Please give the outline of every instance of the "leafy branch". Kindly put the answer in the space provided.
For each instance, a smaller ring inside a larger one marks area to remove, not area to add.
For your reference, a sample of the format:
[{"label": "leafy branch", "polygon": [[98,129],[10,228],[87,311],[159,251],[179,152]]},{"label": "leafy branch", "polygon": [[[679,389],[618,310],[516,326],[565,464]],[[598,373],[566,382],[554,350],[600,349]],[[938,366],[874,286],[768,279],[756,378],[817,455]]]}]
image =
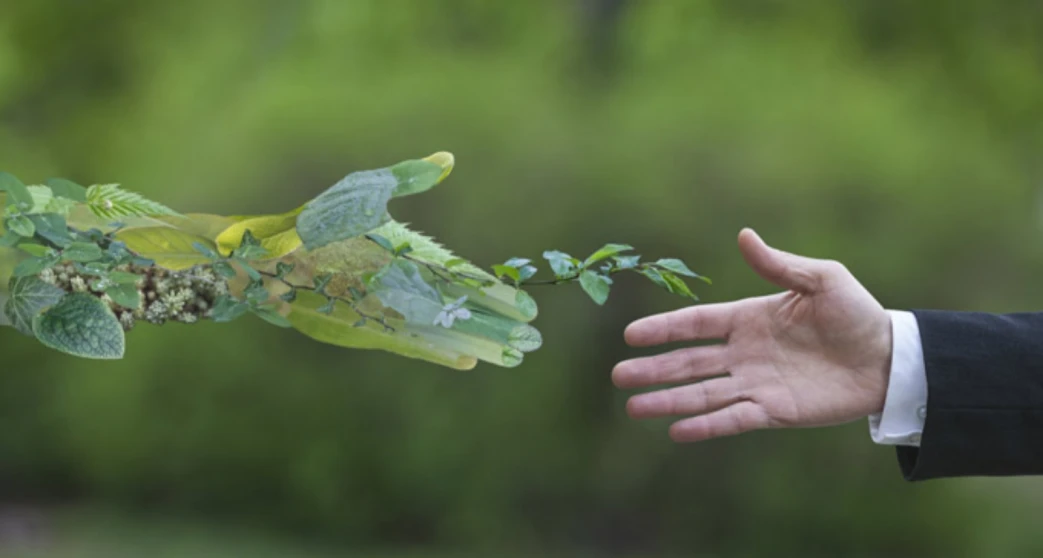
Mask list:
[{"label": "leafy branch", "polygon": [[[226,323],[251,313],[276,326],[293,328],[319,341],[352,348],[382,349],[460,369],[472,368],[479,360],[507,367],[520,365],[524,354],[542,346],[542,336],[530,323],[537,317],[537,305],[525,287],[577,283],[599,306],[607,301],[615,276],[626,271],[639,274],[672,293],[697,301],[685,278],[710,282],[676,258],[643,262],[628,244],[608,244],[582,260],[556,250],[543,252],[551,276],[545,278],[530,258],[512,258],[487,270],[458,257],[431,238],[410,230],[391,218],[386,205],[395,198],[424,192],[444,180],[455,164],[452,155],[444,152],[379,169],[352,173],[306,204],[281,214],[240,217],[201,214],[181,215],[164,205],[110,183],[85,187],[61,178],[27,186],[9,173],[0,173],[0,292],[4,306],[0,326],[9,325],[59,351],[90,358],[121,358],[125,346],[124,333],[140,321],[194,323],[203,319]],[[382,327],[364,327],[371,321]],[[344,304],[351,312],[337,311]]]}]

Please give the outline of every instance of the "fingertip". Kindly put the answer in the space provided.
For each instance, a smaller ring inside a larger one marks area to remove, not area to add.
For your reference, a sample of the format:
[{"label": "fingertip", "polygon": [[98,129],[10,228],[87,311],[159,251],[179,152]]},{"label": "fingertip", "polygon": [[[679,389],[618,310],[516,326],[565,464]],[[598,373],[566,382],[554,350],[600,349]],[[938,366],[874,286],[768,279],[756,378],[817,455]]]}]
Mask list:
[{"label": "fingertip", "polygon": [[624,338],[627,344],[633,347],[638,347],[648,345],[653,331],[653,327],[648,318],[643,318],[628,325],[624,332]]}]

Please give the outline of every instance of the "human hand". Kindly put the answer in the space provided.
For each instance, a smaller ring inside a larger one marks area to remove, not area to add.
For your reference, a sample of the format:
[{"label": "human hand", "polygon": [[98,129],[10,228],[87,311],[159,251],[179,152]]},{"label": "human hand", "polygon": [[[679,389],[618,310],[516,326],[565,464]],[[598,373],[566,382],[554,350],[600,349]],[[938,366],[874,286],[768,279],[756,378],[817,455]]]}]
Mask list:
[{"label": "human hand", "polygon": [[892,346],[890,315],[841,263],[803,257],[768,247],[753,230],[745,229],[739,234],[739,247],[746,261],[760,276],[788,292],[725,303],[695,306],[638,320],[625,329],[625,339],[631,346],[651,346],[680,341],[721,340],[725,343],[678,349],[655,356],[623,361],[612,372],[613,381],[619,388],[640,388],[666,384],[686,384],[632,396],[626,410],[635,419],[684,416],[670,427],[670,437],[678,442],[693,442],[766,428],[813,427],[844,423],[882,411],[888,383]]}]

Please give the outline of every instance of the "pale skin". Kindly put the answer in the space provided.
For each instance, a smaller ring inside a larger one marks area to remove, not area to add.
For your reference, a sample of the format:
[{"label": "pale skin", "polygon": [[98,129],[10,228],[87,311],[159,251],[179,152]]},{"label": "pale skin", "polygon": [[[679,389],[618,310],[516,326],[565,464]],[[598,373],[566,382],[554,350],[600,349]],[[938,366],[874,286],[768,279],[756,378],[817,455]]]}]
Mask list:
[{"label": "pale skin", "polygon": [[718,304],[706,304],[639,319],[626,328],[625,339],[629,345],[643,347],[677,342],[714,341],[718,343],[670,350],[655,356],[632,359],[619,363],[612,372],[613,382],[622,389],[661,387],[656,391],[631,396],[626,411],[635,419],[677,417],[668,432],[676,442],[694,442],[768,428],[818,427],[849,422],[882,411],[888,383],[892,348],[890,315],[840,262],[808,258],[769,247],[754,231],[745,228],[738,237],[739,248],[748,265],[763,278],[786,292]]}]

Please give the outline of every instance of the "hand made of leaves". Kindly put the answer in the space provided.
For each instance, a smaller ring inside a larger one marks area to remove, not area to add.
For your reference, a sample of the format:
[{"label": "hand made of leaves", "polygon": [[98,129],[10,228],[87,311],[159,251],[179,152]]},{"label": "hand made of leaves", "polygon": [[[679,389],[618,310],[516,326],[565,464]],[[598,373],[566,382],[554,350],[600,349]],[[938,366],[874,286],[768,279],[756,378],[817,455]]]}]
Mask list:
[{"label": "hand made of leaves", "polygon": [[308,203],[282,214],[230,217],[206,214],[182,214],[113,184],[84,187],[60,178],[28,187],[9,173],[0,173],[0,283],[1,325],[9,325],[55,349],[86,358],[122,358],[126,331],[139,321],[193,323],[204,318],[224,323],[251,313],[279,327],[291,327],[319,341],[350,348],[378,349],[459,369],[473,368],[479,360],[510,368],[521,363],[525,353],[540,348],[543,338],[532,325],[538,306],[523,286],[577,283],[598,305],[607,302],[615,274],[634,271],[673,293],[697,300],[683,277],[705,280],[676,258],[642,262],[629,245],[609,243],[583,260],[555,250],[543,252],[553,277],[537,279],[538,269],[529,258],[512,258],[485,271],[391,218],[387,206],[394,198],[428,191],[447,177],[454,165],[453,155],[442,152],[423,159],[405,161],[387,168],[352,173]]}]

